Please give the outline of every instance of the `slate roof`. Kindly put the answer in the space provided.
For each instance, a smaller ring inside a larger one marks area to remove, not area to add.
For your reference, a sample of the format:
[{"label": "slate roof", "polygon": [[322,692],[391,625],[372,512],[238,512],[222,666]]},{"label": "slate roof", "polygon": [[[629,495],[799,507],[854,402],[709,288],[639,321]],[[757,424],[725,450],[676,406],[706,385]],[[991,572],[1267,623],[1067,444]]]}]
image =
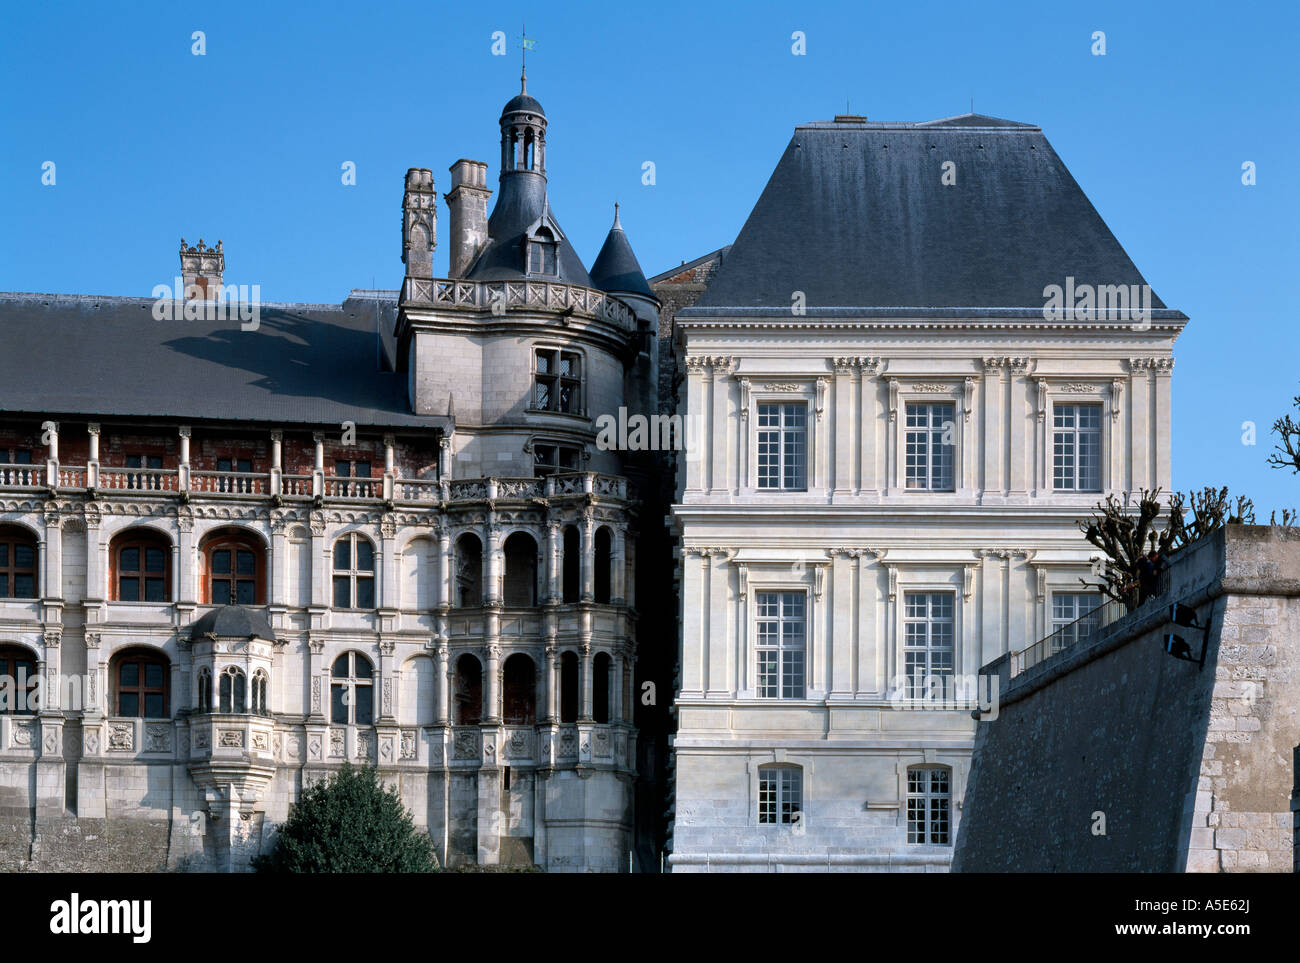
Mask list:
[{"label": "slate roof", "polygon": [[237,605],[225,605],[207,613],[192,623],[190,627],[191,637],[197,639],[210,634],[222,637],[230,637],[244,639],[254,637],[268,641],[275,641],[274,632],[266,616],[259,610]]},{"label": "slate roof", "polygon": [[591,282],[595,287],[607,292],[620,292],[640,294],[650,298],[655,297],[649,286],[622,227],[616,210],[614,223],[590,271]]},{"label": "slate roof", "polygon": [[446,418],[413,415],[407,400],[406,376],[392,372],[390,333],[396,316],[395,292],[360,292],[339,305],[301,304],[262,304],[258,330],[241,331],[239,320],[153,320],[153,299],[0,292],[0,411],[44,414],[146,416],[335,426],[350,420],[361,426],[441,427]]},{"label": "slate roof", "polygon": [[[805,292],[808,316],[907,314],[920,307],[940,314],[963,308],[994,314],[1042,311],[1046,285],[1074,283],[1140,285],[1147,283],[1037,126],[971,114],[922,123],[818,122],[799,126],[717,275],[695,307],[681,311],[681,318],[755,314],[776,309],[789,313],[795,291]],[[956,186],[941,184],[943,162],[955,163]],[[1152,317],[1186,317],[1178,311],[1156,311]],[[1166,307],[1153,295],[1153,309]]]}]

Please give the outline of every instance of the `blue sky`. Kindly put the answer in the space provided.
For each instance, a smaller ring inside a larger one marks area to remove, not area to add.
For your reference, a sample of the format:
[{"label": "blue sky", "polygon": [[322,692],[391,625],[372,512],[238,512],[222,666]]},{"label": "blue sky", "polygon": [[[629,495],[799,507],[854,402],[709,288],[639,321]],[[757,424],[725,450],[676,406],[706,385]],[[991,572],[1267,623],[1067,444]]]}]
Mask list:
[{"label": "blue sky", "polygon": [[[1158,294],[1193,319],[1175,347],[1173,467],[1176,487],[1225,484],[1253,496],[1265,520],[1271,507],[1300,506],[1300,477],[1266,467],[1271,424],[1300,392],[1297,278],[1300,134],[1295,44],[1300,17],[1296,4],[1009,3],[479,4],[402,3],[11,4],[0,40],[0,210],[0,290],[145,295],[176,272],[178,238],[224,240],[228,279],[258,279],[264,299],[339,302],[351,287],[394,287],[401,281],[399,212],[403,172],[413,166],[433,168],[440,193],[449,185],[448,165],[463,156],[497,163],[499,107],[518,89],[520,23],[537,42],[528,83],[550,117],[548,163],[552,204],[580,254],[591,263],[619,199],[628,235],[648,276],[733,241],[797,124],[851,110],[881,120],[922,120],[975,111],[1038,124]],[[507,34],[509,55],[492,55],[492,34]],[[355,162],[357,185],[342,186],[340,165]],[[44,161],[56,162],[56,186],[40,184]],[[1090,53],[1095,30],[1106,33],[1106,56]],[[1240,183],[1244,161],[1256,164],[1256,185]],[[206,55],[191,54],[195,30],[206,33]],[[796,29],[806,35],[806,56],[790,52]],[[1257,444],[1243,445],[1243,422],[1255,422]],[[656,184],[640,182],[646,160],[656,164]]]}]

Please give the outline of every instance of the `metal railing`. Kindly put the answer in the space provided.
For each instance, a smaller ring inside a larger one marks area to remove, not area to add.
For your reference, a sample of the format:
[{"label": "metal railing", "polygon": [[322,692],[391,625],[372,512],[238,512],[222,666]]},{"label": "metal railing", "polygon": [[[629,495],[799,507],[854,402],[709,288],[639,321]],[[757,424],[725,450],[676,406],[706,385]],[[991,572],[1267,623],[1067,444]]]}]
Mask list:
[{"label": "metal railing", "polygon": [[1121,618],[1129,610],[1122,603],[1108,598],[1101,605],[1071,622],[1063,625],[1044,638],[1020,651],[1012,653],[1011,673],[1013,677],[1050,657],[1087,641],[1099,630]]}]

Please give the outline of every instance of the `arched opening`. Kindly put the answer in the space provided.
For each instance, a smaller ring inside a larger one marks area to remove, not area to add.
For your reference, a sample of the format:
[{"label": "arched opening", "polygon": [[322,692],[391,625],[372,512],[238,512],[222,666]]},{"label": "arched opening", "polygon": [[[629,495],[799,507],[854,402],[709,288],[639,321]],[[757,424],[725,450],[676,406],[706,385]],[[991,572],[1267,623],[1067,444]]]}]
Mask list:
[{"label": "arched opening", "polygon": [[608,604],[611,600],[612,566],[612,537],[609,527],[602,526],[596,531],[594,541],[594,599],[597,603]]},{"label": "arched opening", "polygon": [[454,704],[455,702],[455,725],[478,725],[482,718],[482,668],[478,659],[469,653],[465,653],[456,661]]},{"label": "arched opening", "polygon": [[269,677],[264,670],[259,669],[253,674],[251,711],[256,714],[265,716],[270,714],[268,693],[269,683]]},{"label": "arched opening", "polygon": [[415,537],[408,542],[402,554],[401,565],[401,602],[403,610],[413,610],[419,612],[428,612],[434,607],[436,598],[437,551],[431,538]]},{"label": "arched opening", "polygon": [[570,650],[561,654],[560,665],[560,721],[564,723],[576,722],[579,714],[579,661],[577,655]]},{"label": "arched opening", "polygon": [[565,526],[563,541],[563,559],[562,574],[563,578],[562,595],[563,602],[567,603],[578,602],[580,597],[581,567],[580,538],[576,526]]},{"label": "arched opening", "polygon": [[523,168],[530,171],[534,169],[534,157],[535,151],[534,134],[531,128],[525,130],[524,141],[524,147]]},{"label": "arched opening", "polygon": [[518,653],[510,656],[505,662],[503,669],[503,693],[504,697],[503,718],[504,723],[510,725],[533,725],[536,719],[536,669],[533,660],[526,655]]},{"label": "arched opening", "polygon": [[32,714],[39,709],[37,698],[38,667],[36,657],[30,650],[17,646],[2,646],[0,650],[0,713],[26,715]]},{"label": "arched opening", "polygon": [[37,597],[38,579],[37,575],[38,543],[34,534],[26,528],[15,525],[0,525],[0,598],[21,599],[33,599]]},{"label": "arched opening", "polygon": [[169,662],[163,654],[155,650],[143,649],[129,649],[113,657],[110,666],[110,675],[114,688],[114,705],[118,716],[160,719],[169,718]]},{"label": "arched opening", "polygon": [[223,670],[220,676],[219,687],[219,712],[224,713],[243,713],[247,712],[246,697],[246,681],[244,673],[238,668],[231,666]]},{"label": "arched opening", "polygon": [[610,719],[611,674],[612,660],[608,653],[600,652],[593,658],[593,720],[598,723],[608,723]]},{"label": "arched opening", "polygon": [[168,602],[172,601],[171,568],[171,542],[162,533],[152,529],[134,528],[120,533],[112,539],[110,550],[110,582],[111,600],[126,602]]},{"label": "arched opening", "polygon": [[219,605],[259,605],[265,603],[265,544],[252,532],[236,529],[226,529],[209,534],[200,545],[203,573],[200,598],[203,603]]},{"label": "arched opening", "polygon": [[476,607],[482,604],[482,544],[478,537],[471,533],[464,533],[457,539],[455,551],[456,605],[463,608]]},{"label": "arched opening", "polygon": [[348,652],[338,657],[331,667],[331,722],[336,724],[373,725],[373,666],[365,656],[355,652]]},{"label": "arched opening", "polygon": [[204,666],[198,670],[196,691],[197,695],[196,707],[198,712],[206,714],[212,712],[212,679],[210,670]]},{"label": "arched opening", "polygon": [[504,605],[509,606],[535,606],[537,602],[538,549],[536,541],[527,533],[515,532],[508,537],[504,544],[505,577],[504,582]]}]

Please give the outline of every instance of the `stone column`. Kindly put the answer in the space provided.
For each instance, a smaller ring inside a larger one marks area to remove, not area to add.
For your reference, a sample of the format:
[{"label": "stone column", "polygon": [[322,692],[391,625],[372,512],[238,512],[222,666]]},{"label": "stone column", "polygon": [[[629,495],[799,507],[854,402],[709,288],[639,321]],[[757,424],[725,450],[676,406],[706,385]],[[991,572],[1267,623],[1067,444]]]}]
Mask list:
[{"label": "stone column", "polygon": [[558,517],[553,516],[547,520],[547,567],[546,571],[547,583],[546,602],[557,602],[561,597],[561,588],[560,584],[561,574],[561,524]]},{"label": "stone column", "polygon": [[1171,450],[1171,384],[1174,359],[1155,359],[1152,363],[1154,414],[1151,443],[1154,450],[1154,461],[1150,485],[1169,490],[1171,483],[1170,454]]},{"label": "stone column", "polygon": [[385,514],[380,520],[381,550],[382,554],[379,567],[379,573],[381,580],[377,601],[381,608],[396,611],[400,608],[398,564],[396,549],[396,521],[391,514]]},{"label": "stone column", "polygon": [[611,662],[610,674],[609,723],[619,723],[623,721],[624,659],[621,646],[615,648]]},{"label": "stone column", "polygon": [[62,580],[62,544],[61,533],[62,517],[55,502],[46,503],[44,515],[45,532],[39,548],[43,563],[38,573],[40,584],[37,589],[37,597],[47,601],[60,600],[60,610],[63,595]]},{"label": "stone column", "polygon": [[191,426],[183,425],[178,428],[180,443],[178,479],[178,491],[190,491],[190,452]]},{"label": "stone column", "polygon": [[611,603],[617,605],[623,605],[626,599],[626,531],[621,527],[613,527],[614,534],[611,543]]},{"label": "stone column", "polygon": [[1027,435],[1032,424],[1038,424],[1038,419],[1029,419],[1029,413],[1036,403],[1036,388],[1025,375],[1023,371],[1013,371],[1010,381],[1010,401],[1007,418],[1010,461],[1009,494],[1022,496],[1028,493],[1028,458],[1026,450]]},{"label": "stone column", "polygon": [[832,630],[829,642],[831,668],[829,690],[829,699],[848,699],[852,697],[853,683],[851,669],[853,642],[853,600],[852,595],[853,559],[861,555],[858,550],[838,549],[832,551],[831,591],[832,621]]},{"label": "stone column", "polygon": [[385,465],[383,483],[383,499],[390,501],[394,498],[395,470],[395,436],[390,433],[382,435],[385,451]]},{"label": "stone column", "polygon": [[835,495],[849,495],[853,490],[852,466],[853,462],[852,385],[853,359],[847,358],[832,359],[834,405],[833,409],[835,448],[833,489]]},{"label": "stone column", "polygon": [[502,718],[501,709],[501,648],[499,644],[493,643],[486,646],[487,663],[484,682],[484,721],[488,723],[499,724]]},{"label": "stone column", "polygon": [[435,650],[436,716],[436,723],[440,726],[450,725],[449,682],[449,674],[451,670],[449,649],[446,638],[440,638],[437,642]]},{"label": "stone column", "polygon": [[579,718],[580,722],[589,722],[593,721],[592,709],[593,705],[593,661],[590,643],[583,641],[581,649],[581,671],[582,687],[581,708]]},{"label": "stone column", "polygon": [[502,569],[501,528],[491,519],[485,528],[483,544],[484,556],[483,595],[485,604],[489,606],[502,604]]},{"label": "stone column", "polygon": [[580,599],[584,602],[591,602],[594,598],[594,515],[590,509],[585,509],[582,514],[582,523],[579,529],[580,539],[581,571],[581,586]]},{"label": "stone column", "polygon": [[288,523],[283,516],[275,515],[271,523],[271,546],[268,550],[267,561],[271,575],[270,582],[270,605],[287,606],[288,592],[286,582],[286,569],[288,557]]},{"label": "stone column", "polygon": [[99,443],[101,428],[99,423],[88,423],[87,428],[89,439],[89,448],[86,484],[88,488],[97,488],[99,483],[98,475],[99,463]]},{"label": "stone column", "polygon": [[984,429],[983,448],[983,472],[979,487],[987,494],[1004,494],[1001,468],[1005,456],[1001,430],[1004,418],[1002,408],[1004,390],[1002,376],[1002,358],[987,358],[984,362],[984,379],[982,397],[982,413]]},{"label": "stone column", "polygon": [[553,724],[557,721],[559,715],[557,697],[557,676],[558,648],[555,642],[554,627],[554,612],[547,612],[548,632],[545,648],[545,667],[544,704],[542,719],[544,723]]},{"label": "stone column", "polygon": [[312,485],[312,493],[315,498],[324,495],[324,446],[325,436],[323,432],[315,432],[312,436],[315,445],[314,456],[314,463]]},{"label": "stone column", "polygon": [[705,590],[709,561],[703,554],[705,549],[693,548],[682,548],[682,636],[681,695],[688,698],[699,698],[704,695],[705,675],[708,644],[708,617]]},{"label": "stone column", "polygon": [[708,453],[713,441],[712,428],[705,416],[705,393],[709,369],[707,357],[688,357],[684,359],[686,370],[686,388],[685,399],[687,411],[687,424],[692,426],[691,449],[687,451],[685,492],[702,492],[709,488],[708,472],[711,461]]},{"label": "stone column", "polygon": [[437,530],[439,549],[439,574],[438,583],[439,589],[437,603],[440,610],[446,610],[454,604],[454,590],[453,557],[450,530],[444,519],[440,519]]},{"label": "stone column", "polygon": [[270,476],[270,493],[275,496],[283,493],[283,430],[273,430],[270,434],[272,446],[272,460]]},{"label": "stone column", "polygon": [[382,724],[395,724],[397,711],[395,691],[398,678],[396,667],[394,640],[381,637],[379,641],[380,655],[379,677],[380,689],[376,722]]},{"label": "stone column", "polygon": [[311,538],[311,552],[314,560],[312,566],[311,606],[328,607],[332,602],[329,587],[332,583],[332,555],[325,536],[326,526],[323,513],[311,512],[309,519]]}]

